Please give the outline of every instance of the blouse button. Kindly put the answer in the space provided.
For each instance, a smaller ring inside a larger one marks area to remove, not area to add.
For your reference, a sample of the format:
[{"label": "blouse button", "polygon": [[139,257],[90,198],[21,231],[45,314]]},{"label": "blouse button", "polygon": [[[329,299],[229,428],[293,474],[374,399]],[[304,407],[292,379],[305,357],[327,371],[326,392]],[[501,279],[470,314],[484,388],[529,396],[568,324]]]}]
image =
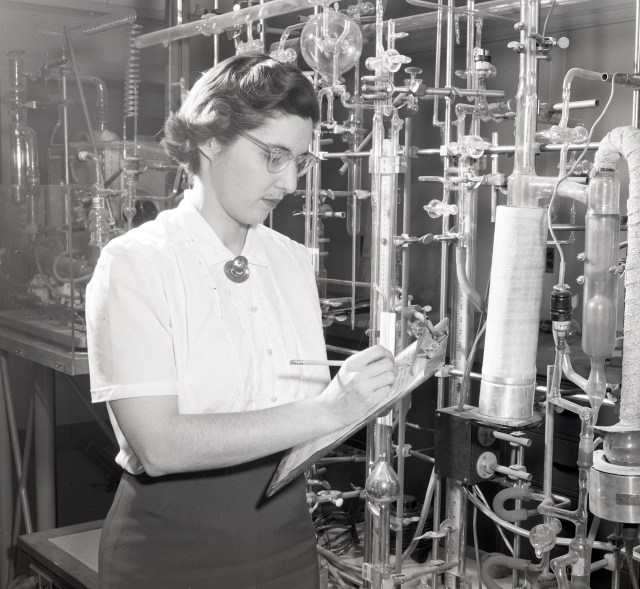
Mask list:
[{"label": "blouse button", "polygon": [[277,396],[272,396],[271,398],[271,402],[276,402],[277,400]]},{"label": "blouse button", "polygon": [[251,309],[252,312],[257,312],[258,308],[257,306],[252,306]]},{"label": "blouse button", "polygon": [[273,353],[272,349],[267,349],[266,351],[267,355],[272,355]]}]

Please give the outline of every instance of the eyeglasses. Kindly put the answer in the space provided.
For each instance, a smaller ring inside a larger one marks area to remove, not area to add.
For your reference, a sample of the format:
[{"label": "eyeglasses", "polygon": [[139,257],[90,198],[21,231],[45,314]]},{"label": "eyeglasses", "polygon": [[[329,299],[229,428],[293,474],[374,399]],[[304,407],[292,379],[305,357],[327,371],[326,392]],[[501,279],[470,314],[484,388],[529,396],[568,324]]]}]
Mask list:
[{"label": "eyeglasses", "polygon": [[268,144],[242,131],[238,131],[238,134],[256,145],[268,154],[267,169],[270,173],[275,174],[280,173],[292,163],[296,165],[296,172],[298,177],[302,176],[315,164],[320,160],[311,153],[306,153],[296,157],[289,150]]}]

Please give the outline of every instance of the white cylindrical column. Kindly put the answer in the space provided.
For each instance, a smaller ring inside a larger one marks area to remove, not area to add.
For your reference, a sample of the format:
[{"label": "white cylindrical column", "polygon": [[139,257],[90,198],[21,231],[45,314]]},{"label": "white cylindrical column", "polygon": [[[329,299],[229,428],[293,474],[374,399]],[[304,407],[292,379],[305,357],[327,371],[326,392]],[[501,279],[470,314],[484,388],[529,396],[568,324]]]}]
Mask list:
[{"label": "white cylindrical column", "polygon": [[535,386],[536,368],[536,357],[547,232],[546,210],[542,209],[501,206],[497,209],[485,345],[482,373],[482,380],[478,410],[480,414],[496,421],[531,419]]},{"label": "white cylindrical column", "polygon": [[592,175],[603,169],[615,169],[621,156],[627,161],[629,172],[629,194],[627,204],[628,248],[625,275],[624,347],[622,374],[622,388],[620,406],[620,420],[616,427],[620,430],[640,430],[640,389],[637,384],[640,378],[640,130],[634,127],[628,126],[614,129],[604,138],[594,158],[594,167]]}]

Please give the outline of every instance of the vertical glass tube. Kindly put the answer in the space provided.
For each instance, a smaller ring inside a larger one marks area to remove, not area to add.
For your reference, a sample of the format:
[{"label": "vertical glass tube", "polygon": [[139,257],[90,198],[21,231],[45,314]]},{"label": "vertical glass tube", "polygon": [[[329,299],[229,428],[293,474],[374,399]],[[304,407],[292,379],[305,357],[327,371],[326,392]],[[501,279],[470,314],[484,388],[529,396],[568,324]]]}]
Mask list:
[{"label": "vertical glass tube", "polygon": [[588,208],[585,220],[585,249],[583,323],[582,348],[588,357],[605,357],[612,355],[615,345],[618,288],[618,276],[609,270],[618,264],[620,219],[619,208],[619,182],[612,170],[603,170],[591,181],[588,192]]},{"label": "vertical glass tube", "polygon": [[524,50],[520,55],[519,82],[516,97],[515,141],[514,164],[513,174],[509,177],[508,194],[508,206],[538,207],[538,203],[531,193],[528,186],[531,176],[535,175],[535,152],[534,148],[538,102],[537,93],[538,70],[537,57],[537,46],[534,36],[538,32],[539,4],[538,0],[524,0],[521,4],[521,21],[524,25],[520,33],[520,43],[524,46]]},{"label": "vertical glass tube", "polygon": [[[306,213],[305,218],[305,245],[311,254],[315,272],[317,277],[320,268],[319,257],[318,214],[320,193],[321,173],[320,164],[316,163],[311,170],[306,179],[305,206]],[[318,156],[320,149],[321,129],[320,124],[317,124],[314,129],[312,152]],[[322,101],[320,101],[320,109],[322,106]]]},{"label": "vertical glass tube", "polygon": [[[371,327],[370,344],[379,343],[395,353],[396,336],[395,295],[395,254],[397,175],[402,171],[399,156],[399,133],[401,122],[389,99],[375,99],[372,126],[372,144],[370,156],[372,224],[371,239]],[[365,588],[382,589],[385,578],[390,570],[389,555],[390,510],[388,504],[382,504],[377,515],[372,502],[367,499],[367,518],[365,522],[365,535],[370,546],[365,552]],[[369,436],[367,442],[367,456],[370,470],[366,487],[375,476],[373,467],[385,461],[384,468],[391,472],[392,442],[392,412],[388,414],[377,418],[369,428]],[[383,20],[384,6],[382,0],[376,0],[376,57],[375,76],[377,80],[384,78],[394,81],[391,72],[383,69],[381,59],[385,52],[383,41]],[[389,139],[385,137],[384,114],[392,114]],[[391,49],[394,32],[394,24],[390,23],[387,37]]]},{"label": "vertical glass tube", "polygon": [[591,359],[591,371],[586,390],[596,415],[605,395],[606,383],[604,372],[604,360],[614,352],[616,334],[618,291],[618,275],[610,271],[618,262],[620,220],[619,207],[619,183],[613,170],[604,170],[600,171],[591,181],[588,191],[588,207],[585,219],[585,255],[583,305],[582,346],[584,353]]}]

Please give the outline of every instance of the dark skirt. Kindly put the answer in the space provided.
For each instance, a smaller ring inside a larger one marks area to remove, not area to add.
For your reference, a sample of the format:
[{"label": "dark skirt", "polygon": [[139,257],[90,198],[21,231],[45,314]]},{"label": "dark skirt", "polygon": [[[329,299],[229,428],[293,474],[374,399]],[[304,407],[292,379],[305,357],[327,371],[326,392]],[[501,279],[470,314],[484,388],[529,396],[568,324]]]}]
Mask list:
[{"label": "dark skirt", "polygon": [[319,589],[319,576],[315,537],[306,499],[304,478],[300,477],[269,499],[264,494],[277,465],[280,456],[272,456],[235,467],[193,474],[158,477],[124,474],[102,532],[99,557],[99,588],[107,589]]}]

